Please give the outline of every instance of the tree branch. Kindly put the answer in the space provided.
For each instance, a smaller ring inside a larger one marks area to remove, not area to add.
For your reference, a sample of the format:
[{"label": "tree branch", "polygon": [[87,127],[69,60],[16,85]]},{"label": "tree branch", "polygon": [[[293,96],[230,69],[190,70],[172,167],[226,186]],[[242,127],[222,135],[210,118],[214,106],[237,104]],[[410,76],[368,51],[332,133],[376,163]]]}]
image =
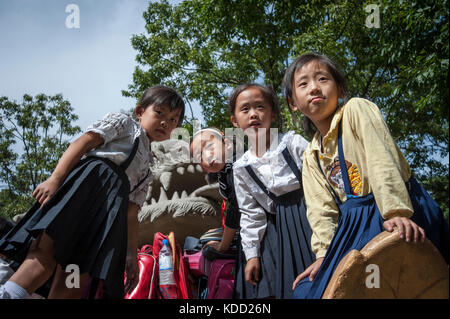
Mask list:
[{"label": "tree branch", "polygon": [[365,98],[367,98],[367,94],[370,86],[377,72],[377,69],[374,70],[374,71],[367,82],[365,87],[362,93],[362,96]]},{"label": "tree branch", "polygon": [[224,83],[236,85],[240,84],[240,82],[236,80],[231,79],[227,79],[223,78],[211,71],[206,69],[200,68],[189,68],[182,66],[181,66],[174,62],[168,59],[163,57],[162,59],[168,62],[185,71],[191,71],[209,74],[213,76],[219,80],[220,82],[218,83]]},{"label": "tree branch", "polygon": [[350,10],[350,13],[348,17],[345,22],[344,26],[343,27],[340,31],[338,35],[334,40],[335,43],[341,37],[345,30],[348,24],[355,12],[357,12],[356,5],[353,8],[353,10]]}]

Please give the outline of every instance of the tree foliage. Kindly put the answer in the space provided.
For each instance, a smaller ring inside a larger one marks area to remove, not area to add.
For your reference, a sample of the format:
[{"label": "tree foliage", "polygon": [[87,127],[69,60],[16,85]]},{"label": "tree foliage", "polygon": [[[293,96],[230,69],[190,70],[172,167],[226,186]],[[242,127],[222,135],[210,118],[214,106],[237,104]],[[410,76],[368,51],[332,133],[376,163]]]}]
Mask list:
[{"label": "tree foliage", "polygon": [[[281,98],[281,80],[288,65],[298,55],[309,51],[329,55],[340,65],[347,77],[350,95],[370,99],[380,107],[395,139],[409,160],[415,174],[437,198],[448,198],[448,153],[449,149],[448,104],[448,63],[449,59],[448,28],[448,1],[417,1],[387,0],[378,3],[380,28],[367,28],[366,21],[373,12],[365,10],[369,3],[360,0],[346,1],[299,0],[295,1],[251,0],[186,0],[174,6],[164,1],[150,3],[143,15],[146,23],[146,33],[132,36],[132,45],[137,51],[137,64],[132,83],[124,95],[138,98],[145,88],[158,84],[166,84],[178,89],[188,102],[197,101],[201,105],[206,125],[224,128],[230,126],[227,101],[232,88],[244,82],[256,81],[272,87]],[[283,101],[280,128],[301,130]],[[448,200],[441,200],[440,204],[448,214]]]},{"label": "tree foliage", "polygon": [[71,125],[77,118],[69,102],[63,99],[62,95],[48,96],[41,94],[34,97],[25,94],[21,103],[11,101],[6,97],[0,97],[0,183],[6,185],[7,188],[0,191],[0,213],[8,217],[25,212],[33,201],[31,195],[36,186],[50,176],[60,157],[69,144],[68,138],[80,132],[80,127]]}]

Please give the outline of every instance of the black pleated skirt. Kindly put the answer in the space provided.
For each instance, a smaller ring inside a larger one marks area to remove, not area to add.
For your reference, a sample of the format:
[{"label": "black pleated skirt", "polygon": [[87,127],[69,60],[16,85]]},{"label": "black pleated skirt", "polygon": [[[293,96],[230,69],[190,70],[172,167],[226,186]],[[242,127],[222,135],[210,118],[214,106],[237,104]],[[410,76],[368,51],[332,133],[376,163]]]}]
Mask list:
[{"label": "black pleated skirt", "polygon": [[306,216],[306,209],[304,198],[299,190],[297,190],[278,197],[275,203],[276,214],[267,213],[267,227],[260,248],[260,280],[255,287],[245,281],[245,272],[246,260],[241,245],[238,257],[235,293],[235,297],[241,299],[257,299],[273,297],[280,299],[291,299],[293,294],[292,285],[296,277],[315,261],[315,256],[311,249],[310,243],[312,232]]},{"label": "black pleated skirt", "polygon": [[88,273],[92,277],[103,281],[104,296],[108,298],[123,298],[124,292],[124,276],[127,247],[127,220],[128,198],[130,188],[128,178],[123,169],[107,159],[89,157],[81,161],[71,172],[51,199],[41,208],[39,203],[35,204],[13,229],[0,240],[0,251],[9,258],[21,263],[25,258],[31,242],[39,236],[43,231],[54,240],[55,261],[64,268],[71,263],[78,266],[81,274]]}]

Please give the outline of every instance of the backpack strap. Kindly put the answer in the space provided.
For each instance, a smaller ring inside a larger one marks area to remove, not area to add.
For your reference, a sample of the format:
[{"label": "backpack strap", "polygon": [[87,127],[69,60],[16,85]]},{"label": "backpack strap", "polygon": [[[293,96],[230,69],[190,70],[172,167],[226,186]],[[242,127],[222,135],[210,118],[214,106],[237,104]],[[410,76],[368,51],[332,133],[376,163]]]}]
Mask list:
[{"label": "backpack strap", "polygon": [[274,201],[275,201],[277,197],[271,192],[268,189],[261,181],[257,176],[254,171],[250,165],[245,166],[245,168],[252,178],[263,191],[266,194]]},{"label": "backpack strap", "polygon": [[146,179],[149,175],[151,171],[149,168],[144,178],[140,180],[137,184],[130,192],[130,194],[140,186]]},{"label": "backpack strap", "polygon": [[290,167],[294,174],[297,178],[299,182],[300,186],[300,190],[303,195],[303,189],[301,172],[295,163],[295,162],[290,153],[287,147],[286,147],[282,152],[284,158],[287,163]]},{"label": "backpack strap", "polygon": [[339,123],[338,136],[338,153],[339,157],[340,169],[342,176],[347,199],[352,198],[358,197],[359,196],[352,195],[350,186],[347,168],[343,150],[342,141],[342,122]]},{"label": "backpack strap", "polygon": [[133,160],[138,148],[139,142],[139,137],[135,138],[133,146],[133,147],[130,154],[126,160],[120,165],[123,169],[125,171],[128,167],[132,161]]}]

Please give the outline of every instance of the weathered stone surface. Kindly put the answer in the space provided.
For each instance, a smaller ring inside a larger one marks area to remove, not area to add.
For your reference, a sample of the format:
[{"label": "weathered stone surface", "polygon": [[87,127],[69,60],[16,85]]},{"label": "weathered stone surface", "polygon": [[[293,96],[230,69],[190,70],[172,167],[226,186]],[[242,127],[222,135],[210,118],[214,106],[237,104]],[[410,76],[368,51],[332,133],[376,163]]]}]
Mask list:
[{"label": "weathered stone surface", "polygon": [[[378,298],[382,299],[391,298],[444,298],[449,299],[449,267],[438,251],[428,239],[423,243],[408,243],[399,238],[397,231],[390,233],[385,231],[380,234],[370,241],[361,251],[353,250],[346,255],[339,264],[323,295],[323,299],[332,299],[351,298],[355,299]],[[379,288],[367,288],[376,283],[374,278],[377,266],[379,271]]]}]

